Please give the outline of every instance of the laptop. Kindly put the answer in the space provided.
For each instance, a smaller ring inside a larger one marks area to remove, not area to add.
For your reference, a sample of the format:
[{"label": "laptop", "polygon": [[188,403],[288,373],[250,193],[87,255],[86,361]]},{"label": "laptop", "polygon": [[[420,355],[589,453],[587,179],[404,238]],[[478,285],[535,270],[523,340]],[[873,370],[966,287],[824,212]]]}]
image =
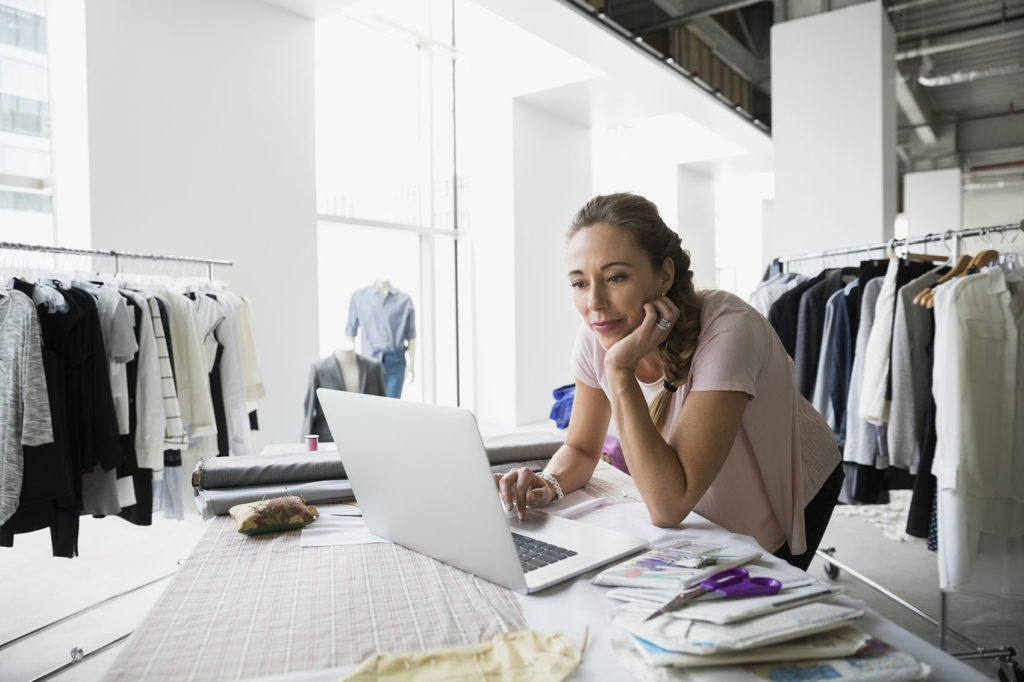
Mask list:
[{"label": "laptop", "polygon": [[376,535],[513,590],[528,593],[538,591],[647,548],[646,539],[530,510],[523,521],[502,507],[474,415],[466,409],[422,404],[390,398],[319,388],[317,394],[368,529]]}]

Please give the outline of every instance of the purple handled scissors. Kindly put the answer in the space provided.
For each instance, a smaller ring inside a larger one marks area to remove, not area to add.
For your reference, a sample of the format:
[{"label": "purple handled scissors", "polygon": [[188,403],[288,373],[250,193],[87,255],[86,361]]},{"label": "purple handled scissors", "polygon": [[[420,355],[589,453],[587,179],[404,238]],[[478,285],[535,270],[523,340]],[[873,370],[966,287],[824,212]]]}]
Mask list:
[{"label": "purple handled scissors", "polygon": [[749,577],[749,573],[745,568],[735,567],[714,574],[701,582],[699,588],[687,594],[680,594],[646,618],[645,622],[665,613],[680,609],[691,600],[709,592],[716,592],[727,598],[743,596],[770,595],[778,593],[781,588],[781,582],[777,579],[765,577]]}]

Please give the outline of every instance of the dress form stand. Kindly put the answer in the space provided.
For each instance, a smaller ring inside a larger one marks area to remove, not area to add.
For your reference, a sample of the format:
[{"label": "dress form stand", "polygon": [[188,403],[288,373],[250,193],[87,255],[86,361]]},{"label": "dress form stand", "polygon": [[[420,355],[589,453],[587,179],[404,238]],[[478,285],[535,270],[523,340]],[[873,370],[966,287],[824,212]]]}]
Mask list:
[{"label": "dress form stand", "polygon": [[335,349],[334,354],[339,366],[346,391],[359,392],[360,382],[359,370],[357,360],[357,356],[354,345],[351,341],[346,340]]}]

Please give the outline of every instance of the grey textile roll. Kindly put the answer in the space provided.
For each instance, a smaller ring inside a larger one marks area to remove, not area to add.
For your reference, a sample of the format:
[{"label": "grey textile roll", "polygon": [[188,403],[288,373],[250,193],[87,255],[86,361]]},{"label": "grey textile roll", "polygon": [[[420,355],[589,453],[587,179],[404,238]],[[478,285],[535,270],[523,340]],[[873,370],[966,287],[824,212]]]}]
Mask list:
[{"label": "grey textile roll", "polygon": [[483,441],[491,465],[520,461],[550,459],[553,455],[563,444],[565,438],[564,434],[545,432],[523,432],[484,437]]},{"label": "grey textile roll", "polygon": [[345,502],[355,500],[351,485],[347,479],[329,479],[331,480],[310,481],[212,489],[194,488],[196,505],[202,518],[206,520],[218,515],[227,514],[229,509],[235,505],[288,495],[300,496],[306,503]]},{"label": "grey textile roll", "polygon": [[199,461],[193,473],[192,482],[194,487],[210,490],[234,487],[333,479],[345,479],[345,470],[336,451],[316,451],[277,455],[257,455],[207,458]]}]

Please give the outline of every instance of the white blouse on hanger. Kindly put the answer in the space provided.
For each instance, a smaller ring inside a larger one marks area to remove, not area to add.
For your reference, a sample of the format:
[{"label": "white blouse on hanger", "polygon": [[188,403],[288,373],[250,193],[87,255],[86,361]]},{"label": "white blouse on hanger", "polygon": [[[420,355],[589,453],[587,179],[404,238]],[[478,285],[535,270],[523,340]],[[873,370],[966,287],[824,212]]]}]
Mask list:
[{"label": "white blouse on hanger", "polygon": [[938,438],[932,472],[937,478],[940,586],[944,589],[1024,597],[1024,492],[1024,363],[1024,285],[1017,281],[1012,295],[1005,273],[997,266],[938,287],[935,297],[935,364],[933,370],[933,393],[936,403],[936,430]]}]

